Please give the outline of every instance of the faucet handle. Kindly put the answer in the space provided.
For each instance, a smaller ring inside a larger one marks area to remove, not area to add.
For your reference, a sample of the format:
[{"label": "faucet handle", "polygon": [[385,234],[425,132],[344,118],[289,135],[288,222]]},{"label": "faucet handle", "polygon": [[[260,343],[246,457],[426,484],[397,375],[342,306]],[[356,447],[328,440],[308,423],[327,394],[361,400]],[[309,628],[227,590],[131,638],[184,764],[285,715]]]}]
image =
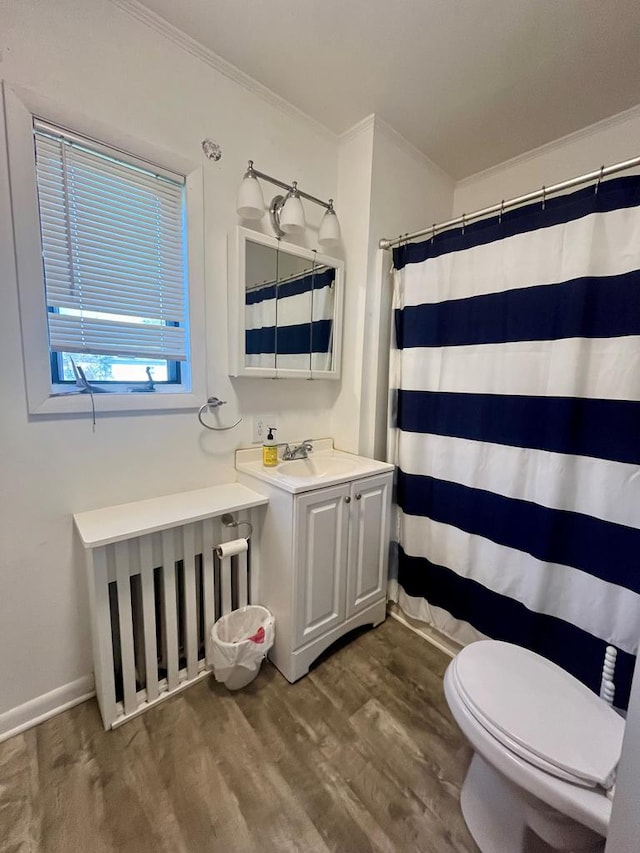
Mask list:
[{"label": "faucet handle", "polygon": [[302,443],[302,447],[308,452],[312,452],[313,450],[313,446],[312,439],[305,439]]}]

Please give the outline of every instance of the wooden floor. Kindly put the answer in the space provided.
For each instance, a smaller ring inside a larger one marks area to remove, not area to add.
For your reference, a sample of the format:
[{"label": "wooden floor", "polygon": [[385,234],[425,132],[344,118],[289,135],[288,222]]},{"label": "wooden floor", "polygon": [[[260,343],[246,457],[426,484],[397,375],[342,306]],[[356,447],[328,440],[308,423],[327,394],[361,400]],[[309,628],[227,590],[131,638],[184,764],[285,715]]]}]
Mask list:
[{"label": "wooden floor", "polygon": [[292,686],[269,664],[264,664],[257,680],[244,690],[232,694],[209,678],[112,732],[104,733],[95,701],[90,701],[0,745],[0,852],[15,853],[262,853],[293,851],[359,853],[367,851],[439,853],[476,851],[459,814],[459,790],[470,755],[448,711],[442,692],[442,675],[449,659],[396,621],[389,618],[380,628],[364,633],[322,661],[309,675]]}]

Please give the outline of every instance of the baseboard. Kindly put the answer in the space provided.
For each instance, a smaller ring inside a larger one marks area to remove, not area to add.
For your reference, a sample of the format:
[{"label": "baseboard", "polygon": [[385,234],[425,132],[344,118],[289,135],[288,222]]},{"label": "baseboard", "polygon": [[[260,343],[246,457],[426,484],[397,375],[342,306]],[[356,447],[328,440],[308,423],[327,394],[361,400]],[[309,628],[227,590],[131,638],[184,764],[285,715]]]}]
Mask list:
[{"label": "baseboard", "polygon": [[62,712],[91,698],[95,695],[94,681],[93,675],[87,675],[40,696],[4,713],[0,714],[0,743],[35,726],[40,723]]},{"label": "baseboard", "polygon": [[429,643],[452,658],[461,650],[463,646],[429,625],[413,618],[407,614],[394,602],[389,601],[387,607],[388,615],[400,622]]}]

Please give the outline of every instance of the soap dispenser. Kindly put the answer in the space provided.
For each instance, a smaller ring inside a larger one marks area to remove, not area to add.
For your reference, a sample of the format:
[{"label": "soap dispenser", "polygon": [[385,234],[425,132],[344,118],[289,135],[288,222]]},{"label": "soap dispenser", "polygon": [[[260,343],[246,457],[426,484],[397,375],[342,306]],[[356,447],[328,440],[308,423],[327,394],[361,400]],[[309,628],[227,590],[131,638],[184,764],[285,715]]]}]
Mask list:
[{"label": "soap dispenser", "polygon": [[278,447],[273,434],[277,429],[273,427],[267,427],[267,436],[263,445],[263,467],[275,467],[278,463]]}]

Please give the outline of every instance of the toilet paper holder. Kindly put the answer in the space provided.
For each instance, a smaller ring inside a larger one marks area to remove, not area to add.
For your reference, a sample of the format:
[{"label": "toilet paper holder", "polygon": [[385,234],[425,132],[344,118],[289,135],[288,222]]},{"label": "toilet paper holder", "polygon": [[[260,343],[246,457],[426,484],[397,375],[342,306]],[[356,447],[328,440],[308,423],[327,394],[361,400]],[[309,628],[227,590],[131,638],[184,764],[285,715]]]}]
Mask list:
[{"label": "toilet paper holder", "polygon": [[233,527],[237,528],[242,525],[246,525],[249,529],[247,534],[244,538],[248,541],[250,539],[253,532],[253,526],[251,522],[242,520],[238,521],[231,513],[224,513],[221,517],[222,524],[226,527]]}]

